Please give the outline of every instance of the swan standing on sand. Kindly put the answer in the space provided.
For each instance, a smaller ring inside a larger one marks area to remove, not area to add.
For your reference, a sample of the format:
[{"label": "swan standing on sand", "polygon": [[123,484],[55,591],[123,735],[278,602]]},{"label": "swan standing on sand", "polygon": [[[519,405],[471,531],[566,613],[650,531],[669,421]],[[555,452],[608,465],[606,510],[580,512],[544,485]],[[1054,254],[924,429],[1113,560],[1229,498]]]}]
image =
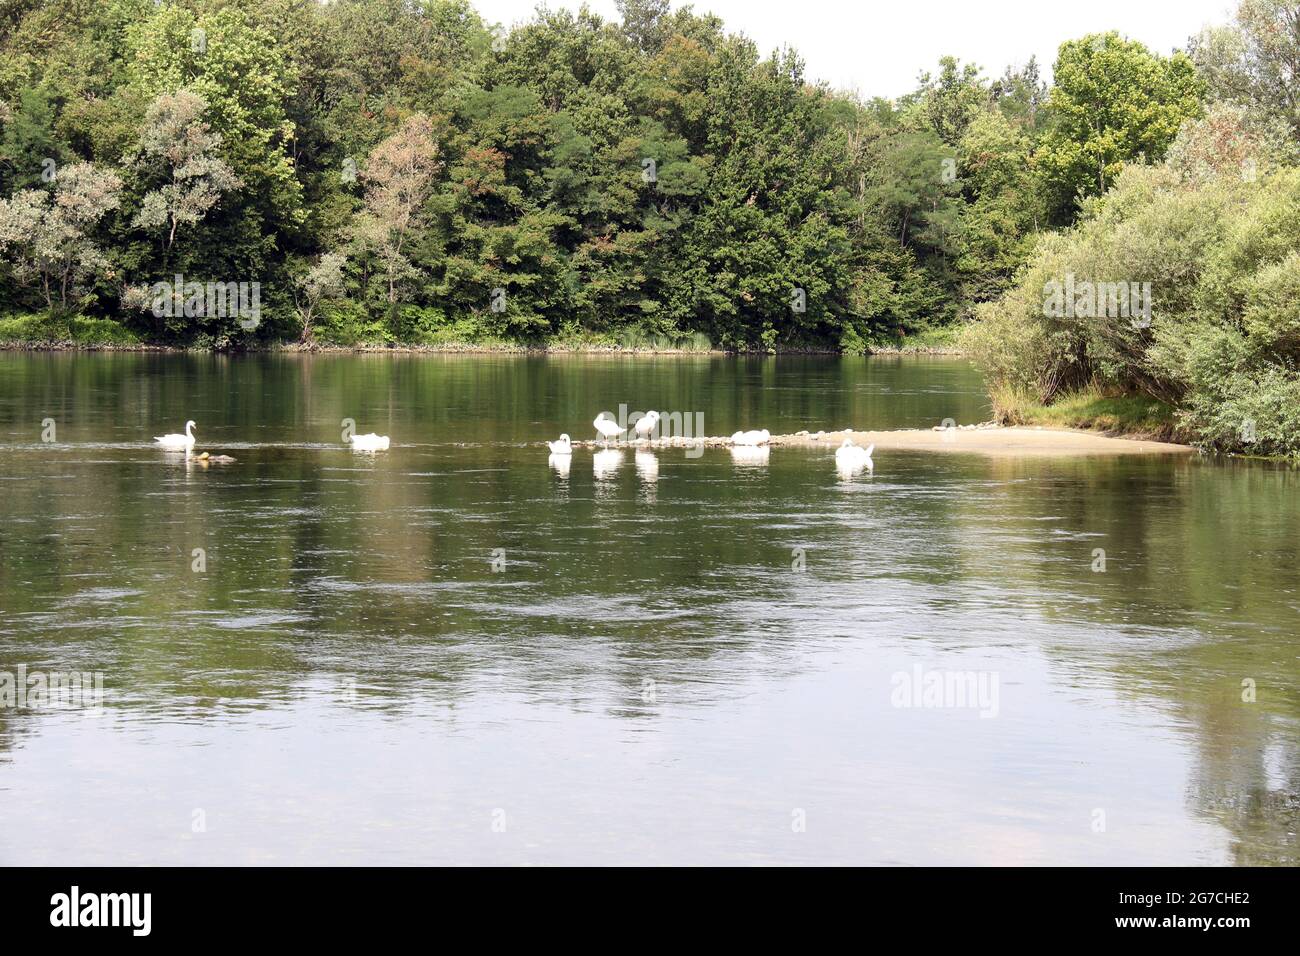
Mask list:
[{"label": "swan standing on sand", "polygon": [[651,438],[655,428],[658,424],[660,417],[658,411],[651,410],[639,419],[635,424],[634,428],[637,438],[648,440]]},{"label": "swan standing on sand", "polygon": [[757,446],[766,444],[770,439],[770,432],[766,429],[761,430],[737,431],[731,437],[732,445],[749,446]]},{"label": "swan standing on sand", "polygon": [[371,451],[388,450],[390,445],[390,438],[386,436],[381,436],[375,433],[369,433],[361,435],[352,435],[350,440],[353,451]]},{"label": "swan standing on sand", "polygon": [[874,465],[871,456],[874,447],[874,443],[865,449],[853,443],[852,439],[846,438],[836,451],[835,455],[837,470],[853,472],[865,468],[869,471],[873,471]]},{"label": "swan standing on sand", "polygon": [[625,429],[621,427],[611,418],[605,418],[606,413],[602,412],[593,422],[595,428],[607,447],[610,439],[622,435]]},{"label": "swan standing on sand", "polygon": [[191,431],[195,426],[195,422],[191,420],[186,422],[184,434],[173,433],[162,436],[155,437],[155,441],[163,448],[169,450],[180,450],[189,451],[195,446],[195,438]]},{"label": "swan standing on sand", "polygon": [[570,455],[572,452],[572,447],[570,437],[567,433],[562,433],[557,441],[549,442],[547,444],[552,455]]}]

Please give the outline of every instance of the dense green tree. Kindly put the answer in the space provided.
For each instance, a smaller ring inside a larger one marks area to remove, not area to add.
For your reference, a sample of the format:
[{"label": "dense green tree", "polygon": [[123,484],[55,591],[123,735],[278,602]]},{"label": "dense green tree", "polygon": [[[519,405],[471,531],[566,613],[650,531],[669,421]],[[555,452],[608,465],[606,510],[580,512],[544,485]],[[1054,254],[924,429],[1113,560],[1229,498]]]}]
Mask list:
[{"label": "dense green tree", "polygon": [[1185,120],[1201,114],[1202,84],[1189,57],[1179,52],[1168,58],[1151,53],[1143,44],[1122,38],[1117,32],[1090,35],[1061,45],[1054,71],[1054,83],[1049,100],[1054,122],[1039,149],[1039,160],[1051,196],[1054,218],[1064,223],[1072,218],[1081,198],[1104,193],[1127,162],[1160,160]]},{"label": "dense green tree", "polygon": [[204,117],[208,107],[203,98],[187,90],[159,95],[146,113],[138,150],[134,163],[142,182],[155,185],[143,195],[131,225],[147,230],[158,230],[165,261],[169,259],[181,225],[190,228],[199,224],[224,195],[242,185],[230,166],[218,157],[222,137],[210,131]]},{"label": "dense green tree", "polygon": [[92,241],[91,230],[104,216],[118,207],[122,182],[116,173],[85,163],[73,163],[60,170],[52,192],[37,189],[19,191],[10,199],[0,199],[0,251],[13,277],[21,286],[36,281],[47,308],[63,311],[80,306],[79,300],[96,280],[110,277],[111,267],[102,250]]},{"label": "dense green tree", "polygon": [[47,91],[39,87],[21,89],[16,109],[5,111],[9,114],[0,137],[0,181],[11,190],[39,187],[52,183],[66,150],[58,141],[54,129],[54,111]]},{"label": "dense green tree", "polygon": [[[1199,113],[1199,83],[1186,56],[1161,58],[1112,33],[1064,44],[1050,94],[1033,60],[991,82],[974,65],[944,56],[910,94],[891,101],[841,95],[809,80],[795,51],[763,53],[716,18],[658,0],[620,0],[618,23],[590,11],[546,10],[508,31],[492,31],[467,0],[13,0],[0,8],[0,195],[24,209],[58,189],[42,170],[87,161],[122,178],[119,202],[82,230],[100,256],[68,303],[117,316],[124,296],[180,271],[204,281],[260,281],[266,320],[251,334],[225,319],[176,315],[159,325],[135,311],[126,320],[146,335],[223,345],[260,337],[431,342],[582,335],[608,341],[701,334],[728,348],[867,347],[886,338],[946,325],[1006,291],[1049,225],[1073,218],[1078,197],[1104,191],[1127,163],[1159,160],[1184,120]],[[1237,53],[1204,62],[1213,90],[1249,112],[1284,110],[1286,99],[1270,98],[1286,61],[1284,4],[1249,0],[1236,24]],[[9,261],[0,272],[0,309],[32,308],[44,302],[29,274]]]},{"label": "dense green tree", "polygon": [[922,73],[918,90],[902,100],[904,107],[915,105],[924,124],[947,146],[955,146],[963,136],[967,128],[989,100],[991,93],[977,66],[969,63],[963,65],[954,57],[941,57],[938,76]]},{"label": "dense green tree", "polygon": [[978,303],[998,296],[1027,258],[1046,213],[1043,190],[1033,164],[1031,137],[1027,129],[998,109],[988,109],[979,114],[968,126],[958,148],[958,166],[961,171],[960,183],[967,199],[959,205],[961,224],[957,239],[958,255],[956,266],[962,282],[961,297],[964,302]]},{"label": "dense green tree", "polygon": [[1047,107],[1049,88],[1041,78],[1037,59],[1031,56],[1025,65],[1019,68],[1008,66],[1003,76],[991,86],[991,95],[1004,115],[1031,133],[1037,133],[1042,130],[1049,114]]}]

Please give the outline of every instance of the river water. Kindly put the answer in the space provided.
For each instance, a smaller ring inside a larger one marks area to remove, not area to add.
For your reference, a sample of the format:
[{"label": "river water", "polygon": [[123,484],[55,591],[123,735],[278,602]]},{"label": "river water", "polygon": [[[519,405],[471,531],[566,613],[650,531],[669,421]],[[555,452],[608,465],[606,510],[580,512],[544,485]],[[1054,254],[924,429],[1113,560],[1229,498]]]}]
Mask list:
[{"label": "river water", "polygon": [[[1297,864],[1300,817],[1300,477],[1287,466],[1186,456],[1011,459],[968,454],[876,452],[874,474],[840,478],[829,450],[776,448],[766,460],[735,460],[728,450],[574,453],[566,474],[549,464],[542,438],[592,438],[596,412],[653,408],[703,416],[706,431],[922,427],[989,417],[978,373],[958,359],[435,356],[222,356],[0,353],[0,675],[100,674],[104,690],[54,707],[0,698],[0,864],[488,863]],[[195,419],[199,448],[237,460],[208,466],[153,448],[152,436],[179,430]],[[387,453],[355,454],[340,442],[344,419],[393,439]]]}]

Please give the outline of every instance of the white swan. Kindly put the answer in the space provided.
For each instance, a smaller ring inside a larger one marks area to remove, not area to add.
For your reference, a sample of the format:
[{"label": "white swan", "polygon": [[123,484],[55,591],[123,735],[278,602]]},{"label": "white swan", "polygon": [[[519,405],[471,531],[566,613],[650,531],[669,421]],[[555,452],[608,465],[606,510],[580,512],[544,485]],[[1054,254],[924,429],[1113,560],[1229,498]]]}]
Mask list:
[{"label": "white swan", "polygon": [[567,433],[562,433],[557,441],[547,443],[552,455],[570,455],[572,452],[572,447],[570,437]]},{"label": "white swan", "polygon": [[766,429],[760,430],[738,431],[731,436],[732,445],[751,446],[756,446],[766,444],[770,439],[770,432]]},{"label": "white swan", "polygon": [[835,455],[837,470],[853,472],[864,469],[873,470],[874,466],[871,456],[874,447],[874,443],[865,449],[853,443],[852,439],[846,438],[836,451]]},{"label": "white swan", "polygon": [[634,427],[635,433],[638,439],[650,439],[661,417],[657,411],[651,410],[637,420]]},{"label": "white swan", "polygon": [[155,441],[162,447],[169,450],[191,450],[195,444],[195,438],[191,431],[195,426],[195,422],[191,420],[186,422],[184,434],[173,433],[162,436],[155,437]]},{"label": "white swan", "polygon": [[375,433],[369,433],[360,435],[353,435],[350,439],[351,445],[354,451],[371,451],[388,450],[390,446],[390,438],[386,436],[381,436]]},{"label": "white swan", "polygon": [[626,430],[622,428],[611,418],[605,418],[606,413],[602,412],[593,422],[594,427],[607,446],[610,439],[621,435]]}]

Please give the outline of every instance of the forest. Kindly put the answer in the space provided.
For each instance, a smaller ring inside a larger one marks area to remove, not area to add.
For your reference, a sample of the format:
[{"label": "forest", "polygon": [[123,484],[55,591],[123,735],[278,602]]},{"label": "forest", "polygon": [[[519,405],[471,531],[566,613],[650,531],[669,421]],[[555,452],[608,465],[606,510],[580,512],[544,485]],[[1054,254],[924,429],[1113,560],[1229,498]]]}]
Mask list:
[{"label": "forest", "polygon": [[[821,349],[860,351],[894,339],[942,332],[1006,290],[1042,233],[1071,225],[1086,200],[1109,189],[1126,165],[1160,159],[1186,121],[1204,113],[1208,82],[1184,52],[1165,57],[1113,32],[1062,43],[1050,88],[1033,60],[990,79],[977,65],[946,57],[919,76],[915,91],[894,101],[846,95],[809,81],[795,50],[762,51],[711,15],[668,8],[667,0],[620,0],[621,23],[541,7],[530,21],[507,31],[484,22],[465,0],[176,0],[5,0],[0,8],[0,310],[10,330],[53,325],[68,334],[216,347],[275,341],[446,343],[600,341],[748,350]],[[257,323],[208,302],[211,284],[256,284],[260,308]]]}]

